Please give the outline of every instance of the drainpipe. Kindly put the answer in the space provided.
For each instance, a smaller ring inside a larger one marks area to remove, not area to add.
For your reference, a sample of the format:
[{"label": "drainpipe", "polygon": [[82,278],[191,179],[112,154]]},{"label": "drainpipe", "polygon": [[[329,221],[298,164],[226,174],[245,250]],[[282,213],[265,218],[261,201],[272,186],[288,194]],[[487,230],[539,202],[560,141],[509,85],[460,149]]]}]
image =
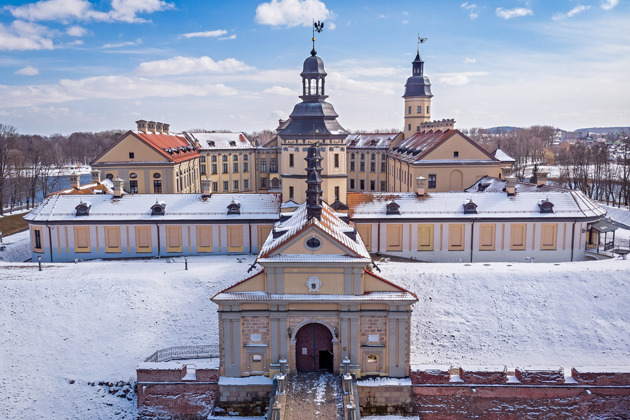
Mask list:
[{"label": "drainpipe", "polygon": [[574,220],[573,225],[572,231],[571,248],[571,260],[569,261],[573,262],[574,260],[574,250],[575,242],[574,244],[575,232],[575,227],[577,220]]},{"label": "drainpipe", "polygon": [[249,233],[249,252],[251,255],[252,251],[252,233],[251,222],[248,223]]},{"label": "drainpipe", "polygon": [[471,263],[473,262],[474,238],[474,227],[475,221],[476,220],[472,219],[471,232]]},{"label": "drainpipe", "polygon": [[378,223],[377,238],[377,253],[380,253],[380,248],[381,230],[381,224],[380,219]]},{"label": "drainpipe", "polygon": [[157,237],[157,257],[159,258],[161,257],[160,252],[160,235],[159,226],[157,222],[156,221]]},{"label": "drainpipe", "polygon": [[52,237],[51,228],[48,224],[48,222],[46,222],[45,226],[48,228],[49,238],[50,259],[51,264],[53,261],[53,256]]}]

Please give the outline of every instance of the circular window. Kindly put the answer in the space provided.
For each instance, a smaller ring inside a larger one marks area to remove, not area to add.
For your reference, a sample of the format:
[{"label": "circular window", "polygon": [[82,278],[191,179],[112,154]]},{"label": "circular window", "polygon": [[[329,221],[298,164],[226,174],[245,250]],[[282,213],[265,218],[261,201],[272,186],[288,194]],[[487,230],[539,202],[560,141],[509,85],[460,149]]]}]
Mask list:
[{"label": "circular window", "polygon": [[305,241],[305,243],[307,248],[314,250],[319,249],[322,245],[321,240],[314,236],[309,238]]},{"label": "circular window", "polygon": [[106,179],[113,180],[114,177],[113,174],[109,173],[107,174],[106,175]]},{"label": "circular window", "polygon": [[161,178],[161,174],[159,173],[154,173],[153,176],[153,178],[157,178],[155,179]]},{"label": "circular window", "polygon": [[137,178],[137,174],[135,173],[130,173],[129,176],[130,179],[135,179]]}]

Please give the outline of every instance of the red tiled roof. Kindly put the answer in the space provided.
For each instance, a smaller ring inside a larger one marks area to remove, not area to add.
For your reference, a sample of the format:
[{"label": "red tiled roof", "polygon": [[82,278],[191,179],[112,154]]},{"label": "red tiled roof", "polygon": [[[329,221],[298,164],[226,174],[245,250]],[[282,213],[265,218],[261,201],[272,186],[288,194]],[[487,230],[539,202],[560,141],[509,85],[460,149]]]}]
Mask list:
[{"label": "red tiled roof", "polygon": [[186,161],[200,156],[199,152],[188,142],[184,136],[172,135],[168,134],[135,132],[130,133],[137,137],[157,151],[168,159],[176,163]]}]

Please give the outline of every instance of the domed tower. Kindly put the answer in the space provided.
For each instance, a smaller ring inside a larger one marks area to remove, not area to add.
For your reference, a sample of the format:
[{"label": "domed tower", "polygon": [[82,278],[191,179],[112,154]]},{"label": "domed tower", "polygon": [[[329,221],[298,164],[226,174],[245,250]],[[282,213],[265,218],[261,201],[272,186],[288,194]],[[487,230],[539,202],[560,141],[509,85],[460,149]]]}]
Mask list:
[{"label": "domed tower", "polygon": [[347,180],[345,139],[349,133],[337,121],[338,115],[331,104],[326,101],[325,82],[326,74],[323,61],[313,47],[311,54],[304,62],[301,74],[302,80],[302,102],[295,105],[288,121],[284,122],[277,131],[281,150],[281,170],[283,201],[305,202],[306,196],[306,182],[305,161],[309,145],[318,144],[322,159],[322,169],[321,174],[322,182],[323,200],[329,204],[339,201],[345,204],[346,198]]},{"label": "domed tower", "polygon": [[[405,87],[405,91],[403,98],[405,99],[404,118],[405,125],[404,130],[405,138],[408,138],[415,134],[420,128],[421,123],[430,121],[431,99],[433,96],[431,92],[431,85],[428,77],[423,75],[423,67],[424,63],[419,54],[419,47],[417,53],[412,65],[412,76],[408,78]],[[424,42],[425,38],[421,38],[419,42]]]}]

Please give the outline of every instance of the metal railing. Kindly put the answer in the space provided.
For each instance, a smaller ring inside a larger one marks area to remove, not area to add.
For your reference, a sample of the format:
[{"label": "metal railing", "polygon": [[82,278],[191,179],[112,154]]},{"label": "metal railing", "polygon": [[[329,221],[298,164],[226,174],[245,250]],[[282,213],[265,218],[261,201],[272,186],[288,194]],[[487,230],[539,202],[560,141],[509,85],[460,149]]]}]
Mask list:
[{"label": "metal railing", "polygon": [[165,362],[173,360],[210,358],[219,358],[219,345],[200,345],[198,346],[185,346],[171,347],[158,350],[146,359],[145,362]]},{"label": "metal railing", "polygon": [[342,363],[343,363],[344,372],[342,376],[343,401],[344,413],[344,420],[361,420],[359,398],[357,389],[355,376],[349,372],[349,369],[351,361],[345,358]]},{"label": "metal railing", "polygon": [[266,418],[268,420],[284,420],[286,408],[287,390],[287,361],[283,359],[279,361],[280,363],[280,368],[281,372],[274,379],[274,384],[270,401],[270,403]]}]

